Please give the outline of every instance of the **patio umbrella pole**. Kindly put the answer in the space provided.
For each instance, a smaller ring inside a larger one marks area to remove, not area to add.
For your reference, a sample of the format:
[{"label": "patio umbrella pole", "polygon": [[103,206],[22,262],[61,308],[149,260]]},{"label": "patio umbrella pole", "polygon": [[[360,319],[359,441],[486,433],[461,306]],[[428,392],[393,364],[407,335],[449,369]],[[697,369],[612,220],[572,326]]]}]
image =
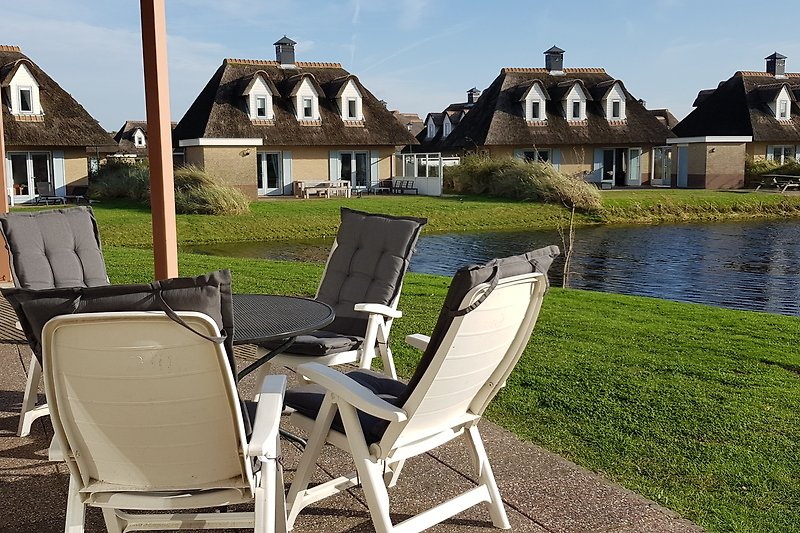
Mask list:
[{"label": "patio umbrella pole", "polygon": [[[2,106],[0,103],[0,184],[2,184],[2,199],[0,202],[0,213],[9,213],[9,208],[7,192],[9,189],[6,184],[6,160],[3,121]],[[3,246],[0,247],[0,283],[5,282],[11,282],[10,260],[6,248]]]},{"label": "patio umbrella pole", "polygon": [[156,279],[161,279],[178,276],[177,245],[171,129],[169,102],[168,67],[166,40],[165,1],[161,0],[140,0],[143,57],[148,139],[148,155],[150,164],[153,243]]}]

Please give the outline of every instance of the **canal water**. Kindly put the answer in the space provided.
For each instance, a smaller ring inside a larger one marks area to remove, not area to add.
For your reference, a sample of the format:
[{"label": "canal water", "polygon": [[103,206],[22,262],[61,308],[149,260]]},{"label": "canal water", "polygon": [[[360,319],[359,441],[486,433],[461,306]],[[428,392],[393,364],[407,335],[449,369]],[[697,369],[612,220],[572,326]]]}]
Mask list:
[{"label": "canal water", "polygon": [[[800,220],[642,226],[602,226],[576,229],[569,279],[569,287],[706,304],[724,307],[800,316]],[[450,275],[461,265],[519,253],[551,244],[563,245],[556,231],[454,233],[421,237],[410,268],[414,272]],[[322,262],[326,260],[332,239],[270,243],[242,243],[183,248],[188,251],[213,255]],[[563,263],[561,259],[551,269],[551,283],[561,286]]]}]

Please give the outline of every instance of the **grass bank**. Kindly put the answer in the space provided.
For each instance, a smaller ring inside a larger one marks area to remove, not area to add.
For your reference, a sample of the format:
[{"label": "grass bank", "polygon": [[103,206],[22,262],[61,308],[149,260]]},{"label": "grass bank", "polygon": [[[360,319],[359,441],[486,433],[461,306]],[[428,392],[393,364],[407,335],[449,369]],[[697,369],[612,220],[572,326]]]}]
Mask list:
[{"label": "grass bank", "polygon": [[[800,462],[800,420],[796,415],[800,399],[800,320],[789,317],[728,310],[642,298],[553,288],[547,297],[532,341],[511,379],[490,408],[487,417],[528,439],[621,483],[715,532],[773,533],[800,530]],[[262,292],[280,294],[314,294],[322,265],[237,259],[183,254],[179,257],[183,276],[220,268],[232,269],[235,292]],[[400,303],[405,316],[394,324],[393,345],[399,372],[408,377],[420,355],[401,343],[406,334],[431,331],[450,278],[409,273]],[[147,251],[109,247],[105,251],[111,279],[116,283],[151,280],[153,256]],[[314,206],[332,202],[308,202]]]},{"label": "grass bank", "polygon": [[[178,236],[182,244],[193,244],[301,239],[335,236],[339,222],[339,207],[344,206],[368,211],[400,215],[424,216],[430,220],[424,232],[433,233],[463,231],[554,229],[567,220],[569,212],[561,206],[474,196],[435,198],[416,196],[375,196],[366,198],[311,200],[282,199],[254,202],[248,214],[227,216],[181,215],[177,216]],[[750,193],[659,189],[652,190],[603,191],[603,212],[595,215],[576,215],[577,224],[655,223],[683,221],[703,221],[735,219],[800,217],[800,196],[763,193]],[[147,208],[130,202],[112,201],[95,204],[94,208],[99,222],[104,243],[111,246],[151,247],[151,215]]]}]

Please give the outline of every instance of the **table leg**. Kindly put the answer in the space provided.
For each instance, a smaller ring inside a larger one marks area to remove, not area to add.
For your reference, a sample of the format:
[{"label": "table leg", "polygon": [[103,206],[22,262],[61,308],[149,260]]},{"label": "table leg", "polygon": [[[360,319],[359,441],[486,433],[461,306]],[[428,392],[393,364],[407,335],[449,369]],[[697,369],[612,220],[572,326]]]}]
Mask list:
[{"label": "table leg", "polygon": [[257,360],[252,363],[238,373],[238,379],[240,380],[261,366],[282,353],[294,343],[296,337],[291,337],[282,344]]}]

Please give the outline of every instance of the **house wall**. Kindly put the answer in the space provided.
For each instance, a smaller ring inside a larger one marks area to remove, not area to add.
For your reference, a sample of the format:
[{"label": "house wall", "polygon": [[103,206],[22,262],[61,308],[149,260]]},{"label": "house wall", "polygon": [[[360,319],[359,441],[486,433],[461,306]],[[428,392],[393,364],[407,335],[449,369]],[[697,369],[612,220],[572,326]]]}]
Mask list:
[{"label": "house wall", "polygon": [[706,151],[706,166],[705,187],[709,189],[729,189],[740,188],[744,186],[744,175],[746,152],[746,143],[720,143],[705,145]]},{"label": "house wall", "polygon": [[69,149],[64,150],[65,185],[69,187],[78,186],[88,186],[88,160],[85,148]]},{"label": "house wall", "polygon": [[203,168],[213,176],[219,179],[222,184],[238,188],[250,197],[256,197],[257,189],[256,146],[202,146],[200,147],[187,147],[185,150],[186,164],[194,164]]},{"label": "house wall", "polygon": [[766,159],[766,155],[768,143],[758,142],[747,143],[746,150],[747,156],[754,160],[762,160]]}]

